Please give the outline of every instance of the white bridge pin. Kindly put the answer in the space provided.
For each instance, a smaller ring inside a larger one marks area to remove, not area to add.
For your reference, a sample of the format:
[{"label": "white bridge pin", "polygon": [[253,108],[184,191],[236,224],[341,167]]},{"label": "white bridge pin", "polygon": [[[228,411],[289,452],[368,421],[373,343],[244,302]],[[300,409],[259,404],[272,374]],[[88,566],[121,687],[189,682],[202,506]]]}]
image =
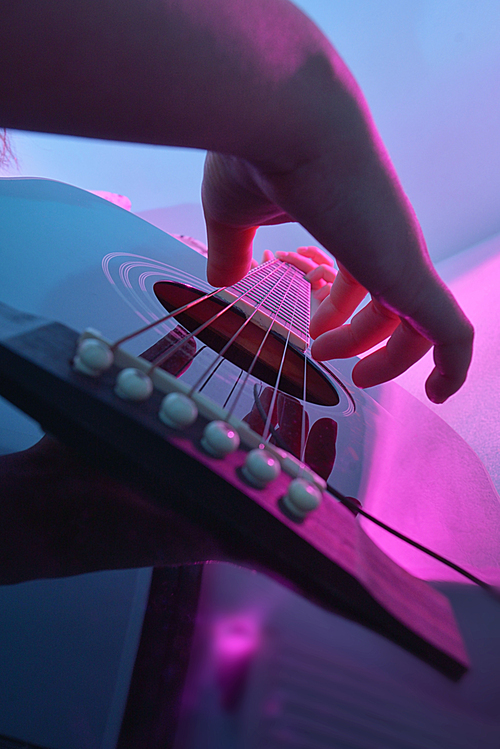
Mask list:
[{"label": "white bridge pin", "polygon": [[257,448],[248,453],[243,466],[241,470],[244,477],[249,483],[258,488],[264,488],[279,476],[281,469],[279,461],[266,450]]},{"label": "white bridge pin", "polygon": [[211,421],[205,428],[201,442],[202,447],[210,454],[215,457],[222,458],[235,451],[239,448],[240,439],[237,431],[227,423],[223,421]]},{"label": "white bridge pin", "polygon": [[173,428],[180,429],[186,428],[195,422],[198,414],[197,406],[191,398],[179,392],[171,392],[163,398],[159,412],[159,419],[168,426]]},{"label": "white bridge pin", "polygon": [[153,390],[153,384],[149,376],[140,370],[135,368],[126,368],[121,371],[117,378],[115,389],[115,393],[122,399],[134,401],[142,401],[148,399]]},{"label": "white bridge pin", "polygon": [[113,362],[113,354],[109,346],[104,342],[97,339],[87,338],[79,344],[76,355],[73,362],[73,366],[75,370],[84,374],[95,377],[99,376],[102,372],[110,368]]},{"label": "white bridge pin", "polygon": [[318,508],[321,502],[321,493],[318,487],[300,478],[296,478],[290,482],[287,494],[283,497],[282,501],[285,509],[298,519],[303,519],[311,512]]}]

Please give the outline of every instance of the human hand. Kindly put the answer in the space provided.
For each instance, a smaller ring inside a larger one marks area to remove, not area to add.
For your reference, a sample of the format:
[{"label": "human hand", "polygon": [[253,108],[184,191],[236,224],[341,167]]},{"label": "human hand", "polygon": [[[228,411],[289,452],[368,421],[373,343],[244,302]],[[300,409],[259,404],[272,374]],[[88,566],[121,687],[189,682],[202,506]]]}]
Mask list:
[{"label": "human hand", "polygon": [[[312,338],[320,337],[312,346],[313,356],[319,360],[328,358],[329,345],[332,341],[338,357],[342,358],[342,349],[346,350],[346,357],[362,353],[362,348],[352,353],[360,318],[356,315],[352,320],[352,326],[346,326],[338,331],[334,330],[343,323],[351,313],[365,298],[367,293],[341,265],[337,272],[331,258],[315,246],[298,247],[296,252],[277,252],[276,257],[282,261],[287,262],[304,271],[307,279],[311,283],[312,297],[321,302],[328,300],[317,309],[311,321],[310,329]],[[381,310],[381,314],[386,314],[389,321],[395,317],[387,310]],[[347,310],[342,314],[343,305],[347,300]],[[332,308],[337,311],[337,317],[332,317]],[[326,349],[327,357],[321,355]],[[429,347],[423,349],[424,353]]]},{"label": "human hand", "polygon": [[[329,153],[286,173],[275,173],[236,158],[213,153],[207,156],[203,192],[209,250],[208,279],[214,285],[230,285],[244,276],[250,265],[253,239],[257,225],[268,225],[297,220],[336,257],[340,269],[332,284],[330,294],[324,298],[311,323],[311,335],[316,338],[311,353],[319,360],[349,357],[363,353],[386,339],[386,345],[364,358],[353,370],[353,382],[360,387],[369,387],[397,377],[433,347],[435,366],[426,383],[427,396],[434,402],[441,403],[458,390],[464,382],[471,358],[473,333],[472,327],[448,290],[437,276],[428,256],[420,227],[382,148],[374,135],[364,135],[364,157],[350,160]],[[346,325],[344,324],[367,294],[371,293],[371,301]],[[320,280],[330,283],[331,276]],[[322,263],[325,269],[333,266]]]},{"label": "human hand", "polygon": [[[250,268],[252,242],[257,226],[297,220],[346,269],[344,289],[334,282],[331,301],[324,300],[320,315],[327,328],[344,325],[364,288],[373,300],[347,330],[340,326],[315,343],[315,355],[322,358],[350,355],[390,336],[386,346],[356,365],[354,380],[363,388],[394,377],[418,359],[426,348],[434,347],[435,368],[426,384],[429,398],[441,403],[462,385],[471,359],[473,329],[431,266],[420,228],[379,137],[360,89],[331,43],[301,10],[286,0],[190,0],[186,2],[146,3],[136,0],[123,3],[103,3],[44,1],[36,35],[24,34],[29,1],[0,4],[4,36],[0,51],[1,118],[3,126],[32,131],[175,146],[209,149],[203,187],[209,249],[208,280],[216,286],[233,284]],[[89,38],[93,41],[93,55],[87,54]],[[65,66],[64,76],[57,75],[62,59]]]}]

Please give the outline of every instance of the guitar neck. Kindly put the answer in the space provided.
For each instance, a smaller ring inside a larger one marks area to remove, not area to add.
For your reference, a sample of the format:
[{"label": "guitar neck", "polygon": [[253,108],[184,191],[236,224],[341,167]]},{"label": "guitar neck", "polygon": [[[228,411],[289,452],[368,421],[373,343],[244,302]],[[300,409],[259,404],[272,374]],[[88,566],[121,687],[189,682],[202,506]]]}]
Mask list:
[{"label": "guitar neck", "polygon": [[303,351],[309,346],[310,298],[310,285],[306,280],[303,272],[289,264],[272,260],[255,268],[243,279],[233,286],[220,290],[217,296],[225,302],[236,304],[247,315],[253,315],[253,321],[265,330],[270,329],[279,334]]}]

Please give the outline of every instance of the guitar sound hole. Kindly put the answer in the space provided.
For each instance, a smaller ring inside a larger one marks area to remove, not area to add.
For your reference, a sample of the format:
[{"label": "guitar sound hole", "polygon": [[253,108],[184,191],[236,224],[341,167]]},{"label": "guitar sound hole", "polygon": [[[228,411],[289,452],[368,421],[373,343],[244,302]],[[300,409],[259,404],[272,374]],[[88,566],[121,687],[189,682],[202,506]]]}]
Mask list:
[{"label": "guitar sound hole", "polygon": [[[339,395],[328,378],[320,371],[318,367],[297,348],[289,343],[287,347],[279,384],[279,390],[301,400],[304,395],[303,391],[304,371],[306,375],[306,401],[312,403],[325,406],[336,406],[339,402]],[[247,316],[234,305],[197,335],[197,339],[218,353],[235,333],[240,329]],[[250,321],[241,331],[235,341],[224,354],[224,358],[243,370],[247,372],[265,335],[265,331]],[[252,376],[271,386],[275,386],[285,346],[285,339],[272,331],[267,337],[257,361],[252,370]],[[154,284],[154,291],[158,299],[168,312],[172,312],[203,296],[206,293],[180,283],[163,281]],[[223,309],[227,308],[227,303],[212,297],[198,303],[188,310],[175,316],[176,320],[190,332],[194,332],[200,326]]]}]

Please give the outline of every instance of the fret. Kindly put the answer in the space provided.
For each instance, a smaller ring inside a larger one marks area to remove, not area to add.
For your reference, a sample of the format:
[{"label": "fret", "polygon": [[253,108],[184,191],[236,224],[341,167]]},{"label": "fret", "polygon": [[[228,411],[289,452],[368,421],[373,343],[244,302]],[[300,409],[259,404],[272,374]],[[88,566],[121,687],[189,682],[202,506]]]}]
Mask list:
[{"label": "fret", "polygon": [[[232,302],[244,293],[244,297],[238,300],[237,306],[247,317],[252,314],[252,322],[266,330],[270,328],[286,339],[289,334],[289,342],[304,352],[309,345],[310,295],[310,287],[303,272],[293,266],[279,261],[272,260],[255,268],[243,279],[233,286],[218,291],[216,296],[226,302]],[[294,278],[291,284],[292,291],[284,300],[283,295],[290,284],[290,277]],[[276,273],[276,262],[280,262],[279,274]],[[270,269],[275,272],[269,277]]]}]

